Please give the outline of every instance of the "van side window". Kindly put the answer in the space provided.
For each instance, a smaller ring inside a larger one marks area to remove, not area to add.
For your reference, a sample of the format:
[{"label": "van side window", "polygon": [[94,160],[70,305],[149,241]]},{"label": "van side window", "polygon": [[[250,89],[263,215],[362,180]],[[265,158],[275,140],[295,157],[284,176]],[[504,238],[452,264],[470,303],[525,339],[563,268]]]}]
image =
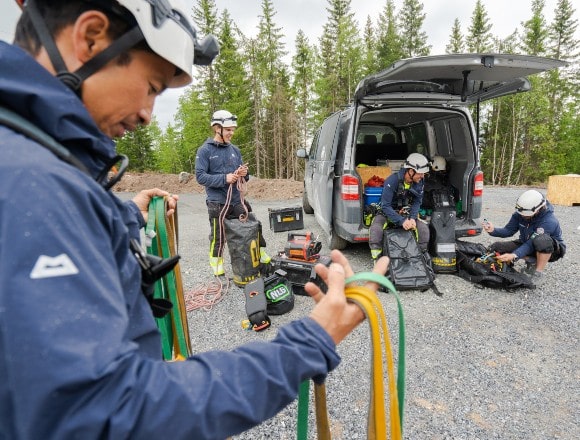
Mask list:
[{"label": "van side window", "polygon": [[317,149],[315,159],[324,161],[331,160],[332,156],[332,151],[336,136],[338,135],[337,131],[340,114],[339,111],[326,120],[322,126]]},{"label": "van side window", "polygon": [[447,121],[440,120],[433,123],[434,133],[435,138],[437,147],[437,153],[444,157],[448,157],[452,156],[452,152],[450,146],[451,141],[451,137],[449,131],[449,127]]},{"label": "van side window", "polygon": [[312,141],[309,153],[309,157],[310,157],[314,158],[316,154],[318,143],[319,138],[321,129],[319,128],[316,132]]}]

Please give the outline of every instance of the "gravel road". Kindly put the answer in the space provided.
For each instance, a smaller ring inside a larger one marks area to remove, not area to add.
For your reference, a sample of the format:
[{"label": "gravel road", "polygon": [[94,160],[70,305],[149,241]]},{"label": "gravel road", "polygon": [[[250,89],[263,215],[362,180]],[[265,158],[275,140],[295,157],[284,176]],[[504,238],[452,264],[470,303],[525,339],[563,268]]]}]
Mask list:
[{"label": "gravel road", "polygon": [[[404,431],[405,439],[518,439],[580,439],[579,299],[580,283],[580,208],[555,206],[556,214],[561,223],[568,249],[565,259],[549,265],[542,287],[535,290],[502,291],[477,287],[453,275],[438,275],[436,283],[443,297],[427,292],[410,291],[401,294],[406,321],[407,379]],[[365,439],[370,368],[368,327],[363,324],[339,346],[342,362],[327,380],[328,405],[333,439]],[[192,311],[188,315],[192,344],[196,352],[217,349],[229,349],[251,340],[272,338],[283,323],[307,314],[313,305],[309,297],[297,296],[294,310],[285,316],[272,316],[272,327],[260,333],[242,330],[240,323],[245,317],[243,291],[232,285],[223,300],[210,311]],[[203,194],[181,194],[179,210],[179,223],[181,266],[185,292],[213,278],[207,262],[209,224]],[[294,439],[296,435],[296,403],[292,403],[276,417],[234,439]],[[503,226],[510,216],[520,189],[486,188],[484,194],[484,216],[496,225]],[[282,201],[250,201],[263,226],[270,254],[283,250],[288,233],[275,233],[269,228],[268,209],[302,205],[300,199]],[[356,272],[367,271],[372,267],[367,244],[357,244],[344,250]],[[383,293],[381,297],[387,315],[395,357],[398,342],[396,306],[393,297]],[[305,230],[317,233],[321,231],[312,215],[305,215]],[[316,437],[312,406],[309,439]],[[492,238],[484,234],[474,240],[488,244]],[[328,252],[328,240],[321,234],[324,254]],[[226,272],[232,273],[228,262]]]}]

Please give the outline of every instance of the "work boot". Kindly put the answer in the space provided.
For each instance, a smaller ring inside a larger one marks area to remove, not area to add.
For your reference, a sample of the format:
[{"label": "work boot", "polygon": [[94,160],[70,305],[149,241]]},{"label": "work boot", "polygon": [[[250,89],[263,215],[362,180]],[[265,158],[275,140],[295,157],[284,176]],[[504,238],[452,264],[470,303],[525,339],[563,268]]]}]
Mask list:
[{"label": "work boot", "polygon": [[371,256],[374,263],[381,257],[382,253],[382,249],[371,249]]},{"label": "work boot", "polygon": [[537,271],[534,270],[533,274],[531,275],[532,281],[536,286],[537,287],[541,286],[542,285],[544,280],[544,276],[543,272]]},{"label": "work boot", "polygon": [[261,247],[260,250],[260,263],[267,264],[271,262],[271,257],[267,254],[266,249],[265,247]]},{"label": "work boot", "polygon": [[536,271],[535,267],[535,263],[526,262],[526,266],[522,270],[523,273],[529,275],[529,276],[533,276]]},{"label": "work boot", "polygon": [[224,270],[224,262],[223,257],[211,257],[210,255],[210,266],[212,269],[215,276],[217,276],[224,275],[225,271]]}]

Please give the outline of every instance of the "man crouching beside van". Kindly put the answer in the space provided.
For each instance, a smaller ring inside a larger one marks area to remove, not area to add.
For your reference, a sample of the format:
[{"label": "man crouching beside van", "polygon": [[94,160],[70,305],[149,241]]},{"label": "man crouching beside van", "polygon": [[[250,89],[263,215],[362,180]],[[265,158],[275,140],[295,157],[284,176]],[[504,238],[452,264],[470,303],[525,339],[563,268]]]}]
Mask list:
[{"label": "man crouching beside van", "polygon": [[369,243],[373,262],[381,256],[383,249],[383,232],[386,227],[401,227],[406,230],[416,229],[418,234],[418,243],[421,250],[426,252],[429,241],[429,226],[418,220],[418,216],[424,193],[424,175],[429,172],[429,160],[420,153],[412,153],[407,158],[403,166],[397,173],[390,176],[385,180],[381,200],[381,212],[374,217],[369,233]]}]

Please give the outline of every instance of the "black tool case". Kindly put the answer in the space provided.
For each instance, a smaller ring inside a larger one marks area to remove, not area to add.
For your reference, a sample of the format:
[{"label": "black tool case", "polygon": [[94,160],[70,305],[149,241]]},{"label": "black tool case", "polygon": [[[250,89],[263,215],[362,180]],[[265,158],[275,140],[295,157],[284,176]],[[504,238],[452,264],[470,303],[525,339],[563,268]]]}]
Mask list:
[{"label": "black tool case", "polygon": [[311,281],[317,284],[325,293],[327,287],[325,283],[318,277],[315,271],[314,266],[319,263],[329,266],[331,261],[329,256],[321,256],[316,259],[310,260],[308,261],[288,258],[284,255],[272,257],[272,263],[274,267],[274,270],[281,269],[287,273],[286,277],[292,285],[294,294],[303,296],[308,295],[304,290],[304,286],[307,282]]},{"label": "black tool case", "polygon": [[278,232],[292,230],[304,229],[303,214],[302,207],[298,206],[299,207],[292,207],[276,209],[268,209],[270,222],[270,227],[274,232]]}]

